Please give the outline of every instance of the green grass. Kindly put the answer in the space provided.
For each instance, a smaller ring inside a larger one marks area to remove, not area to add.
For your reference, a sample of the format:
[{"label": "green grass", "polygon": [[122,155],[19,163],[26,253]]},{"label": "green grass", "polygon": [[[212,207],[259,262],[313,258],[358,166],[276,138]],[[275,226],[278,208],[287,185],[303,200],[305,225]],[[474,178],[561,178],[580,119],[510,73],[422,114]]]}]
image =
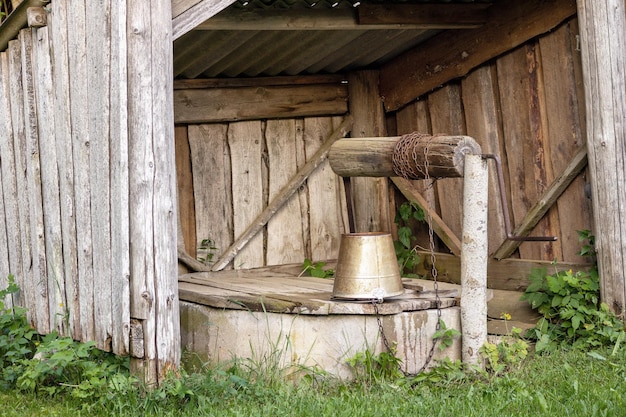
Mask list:
[{"label": "green grass", "polygon": [[517,370],[496,378],[487,379],[474,377],[441,382],[421,382],[412,387],[402,379],[376,383],[340,383],[331,379],[306,379],[296,384],[272,377],[254,381],[249,370],[242,366],[227,370],[208,369],[201,373],[194,373],[170,381],[161,388],[150,392],[126,387],[118,388],[118,392],[109,389],[96,399],[84,400],[67,395],[50,397],[9,391],[0,393],[0,416],[98,416],[102,415],[129,416],[336,416],[544,416],[626,416],[626,352],[622,349],[613,356],[611,351],[605,351],[605,359],[594,357],[579,351],[561,352],[530,358]]}]

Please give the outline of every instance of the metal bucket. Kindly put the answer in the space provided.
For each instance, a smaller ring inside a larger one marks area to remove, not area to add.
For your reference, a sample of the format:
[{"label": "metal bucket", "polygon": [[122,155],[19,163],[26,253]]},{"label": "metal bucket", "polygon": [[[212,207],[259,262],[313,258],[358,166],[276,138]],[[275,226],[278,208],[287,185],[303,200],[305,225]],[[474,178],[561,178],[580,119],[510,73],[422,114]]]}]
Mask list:
[{"label": "metal bucket", "polygon": [[376,300],[381,301],[385,298],[400,295],[404,292],[391,234],[382,232],[373,232],[369,233],[354,233],[342,235],[336,269],[332,296],[337,299],[356,300]]}]

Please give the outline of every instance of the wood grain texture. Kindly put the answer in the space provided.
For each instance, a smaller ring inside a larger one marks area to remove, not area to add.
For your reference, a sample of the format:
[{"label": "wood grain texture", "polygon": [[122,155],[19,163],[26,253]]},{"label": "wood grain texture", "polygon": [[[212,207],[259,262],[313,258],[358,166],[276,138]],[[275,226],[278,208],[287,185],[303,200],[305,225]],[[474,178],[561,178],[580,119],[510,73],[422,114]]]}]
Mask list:
[{"label": "wood grain texture", "polygon": [[347,110],[347,91],[345,85],[322,84],[318,85],[268,86],[227,88],[178,90],[174,91],[175,109],[175,123],[201,123],[263,119],[268,118],[288,118],[304,116],[345,114]]},{"label": "wood grain texture", "polygon": [[[266,261],[267,265],[301,262],[305,259],[304,237],[302,233],[302,225],[301,210],[298,197],[294,193],[267,223],[267,238]],[[294,157],[296,153],[296,121],[292,120],[274,120],[267,121],[265,134],[268,152],[269,174],[269,202],[273,199],[298,171],[297,162]]]},{"label": "wood grain texture", "polygon": [[[228,143],[231,153],[233,205],[234,217],[234,236],[239,237],[263,210],[262,157],[262,144],[263,138],[260,121],[230,123],[228,135]],[[234,268],[251,268],[264,265],[263,231],[259,232],[235,257],[233,262]]]},{"label": "wood grain texture", "polygon": [[[193,187],[193,199],[195,216],[194,233],[195,239],[193,243],[195,248],[204,239],[211,239],[215,245],[213,263],[220,257],[233,242],[234,238],[233,223],[233,211],[231,177],[230,153],[227,143],[228,126],[224,124],[211,124],[209,125],[192,125],[188,126],[189,145],[191,156],[191,163]],[[201,251],[196,253],[204,259],[208,254]]]},{"label": "wood grain texture", "polygon": [[200,24],[221,11],[236,1],[234,0],[176,0],[176,3],[166,2],[168,7],[173,9],[174,13],[172,21],[172,32],[171,34],[172,40],[176,40]]},{"label": "wood grain texture", "polygon": [[623,207],[626,193],[625,129],[624,120],[626,98],[622,86],[626,84],[624,55],[615,51],[623,51],[626,47],[626,5],[620,0],[603,0],[597,1],[579,0],[578,7],[583,72],[587,110],[586,117],[586,133],[588,144],[594,222],[602,298],[616,314],[624,314],[626,307],[626,257],[624,251],[623,236],[626,229],[626,218]]},{"label": "wood grain texture", "polygon": [[194,204],[194,198],[193,177],[191,153],[188,135],[188,126],[175,126],[175,141],[177,184],[177,189],[179,216],[181,224],[183,242],[178,242],[179,247],[182,244],[186,252],[194,258],[196,258],[196,247],[197,243],[196,232],[196,222]]},{"label": "wood grain texture", "polygon": [[[354,127],[351,136],[355,138],[368,137],[377,137],[386,136],[384,112],[379,91],[379,71],[359,71],[349,74],[348,82],[350,100],[349,107],[350,113],[354,118]],[[356,232],[387,231],[391,230],[392,217],[390,211],[388,197],[388,180],[384,178],[361,178],[357,177],[351,181],[354,206]]]},{"label": "wood grain texture", "polygon": [[454,79],[465,75],[478,66],[553,28],[576,13],[576,2],[572,0],[554,1],[533,0],[524,2],[510,1],[499,2],[488,9],[487,23],[480,28],[445,32],[421,44],[416,48],[386,63],[381,69],[380,88],[385,104],[385,108],[389,111],[395,110],[424,94]]},{"label": "wood grain texture", "polygon": [[79,290],[78,252],[77,245],[76,217],[73,156],[71,134],[70,95],[70,74],[68,58],[67,2],[56,2],[51,5],[51,13],[49,21],[50,35],[50,40],[55,46],[52,50],[52,66],[56,69],[52,72],[54,92],[54,127],[57,159],[59,166],[60,207],[63,251],[63,260],[65,280],[65,308],[70,317],[68,333],[76,337],[81,336],[81,324]]}]

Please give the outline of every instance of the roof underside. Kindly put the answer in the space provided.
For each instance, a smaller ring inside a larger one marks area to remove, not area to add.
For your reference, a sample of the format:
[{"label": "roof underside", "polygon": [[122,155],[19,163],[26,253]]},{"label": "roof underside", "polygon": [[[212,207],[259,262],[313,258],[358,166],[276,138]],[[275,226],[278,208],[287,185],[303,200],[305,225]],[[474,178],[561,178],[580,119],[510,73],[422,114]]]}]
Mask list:
[{"label": "roof underside", "polygon": [[[454,27],[454,24],[414,24],[411,19],[417,15],[411,15],[406,22],[392,23],[368,20],[363,11],[365,7],[414,6],[431,5],[437,16],[451,1],[383,2],[367,2],[355,0],[239,0],[225,10],[174,42],[174,76],[180,79],[228,77],[248,77],[288,75],[342,73],[349,70],[375,68],[433,36],[443,29]],[[481,1],[463,1],[459,6],[478,6],[483,12],[488,5]],[[457,27],[472,27],[466,21]],[[367,10],[373,15],[379,12]],[[463,15],[457,11],[455,16]]]}]

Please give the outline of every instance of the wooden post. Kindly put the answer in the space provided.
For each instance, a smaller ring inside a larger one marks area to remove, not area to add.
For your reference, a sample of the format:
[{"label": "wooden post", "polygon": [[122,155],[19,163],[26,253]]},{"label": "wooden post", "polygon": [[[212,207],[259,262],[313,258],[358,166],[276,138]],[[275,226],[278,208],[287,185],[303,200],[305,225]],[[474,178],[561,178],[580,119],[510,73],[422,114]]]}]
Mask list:
[{"label": "wooden post", "polygon": [[596,246],[601,285],[601,298],[617,315],[623,315],[626,303],[626,236],[626,213],[622,207],[626,197],[626,125],[623,120],[626,115],[626,61],[624,53],[626,49],[626,6],[623,0],[577,0],[578,8],[586,108],[587,147],[592,189],[593,216],[595,225]]},{"label": "wooden post", "polygon": [[[354,127],[352,131],[352,138],[373,137],[385,136],[385,117],[378,87],[379,77],[378,71],[359,71],[349,75],[348,79],[349,99],[349,110],[354,119]],[[391,229],[392,216],[389,210],[388,191],[388,180],[384,178],[353,178],[352,183],[352,197],[354,208],[355,224],[356,232],[387,231]]]},{"label": "wooden post", "polygon": [[467,364],[477,365],[479,361],[479,350],[487,340],[487,302],[486,298],[487,280],[488,238],[487,228],[488,198],[488,172],[486,162],[478,155],[466,155],[465,162],[465,172],[463,192],[463,225],[461,255],[461,316],[462,338],[462,361]]}]

